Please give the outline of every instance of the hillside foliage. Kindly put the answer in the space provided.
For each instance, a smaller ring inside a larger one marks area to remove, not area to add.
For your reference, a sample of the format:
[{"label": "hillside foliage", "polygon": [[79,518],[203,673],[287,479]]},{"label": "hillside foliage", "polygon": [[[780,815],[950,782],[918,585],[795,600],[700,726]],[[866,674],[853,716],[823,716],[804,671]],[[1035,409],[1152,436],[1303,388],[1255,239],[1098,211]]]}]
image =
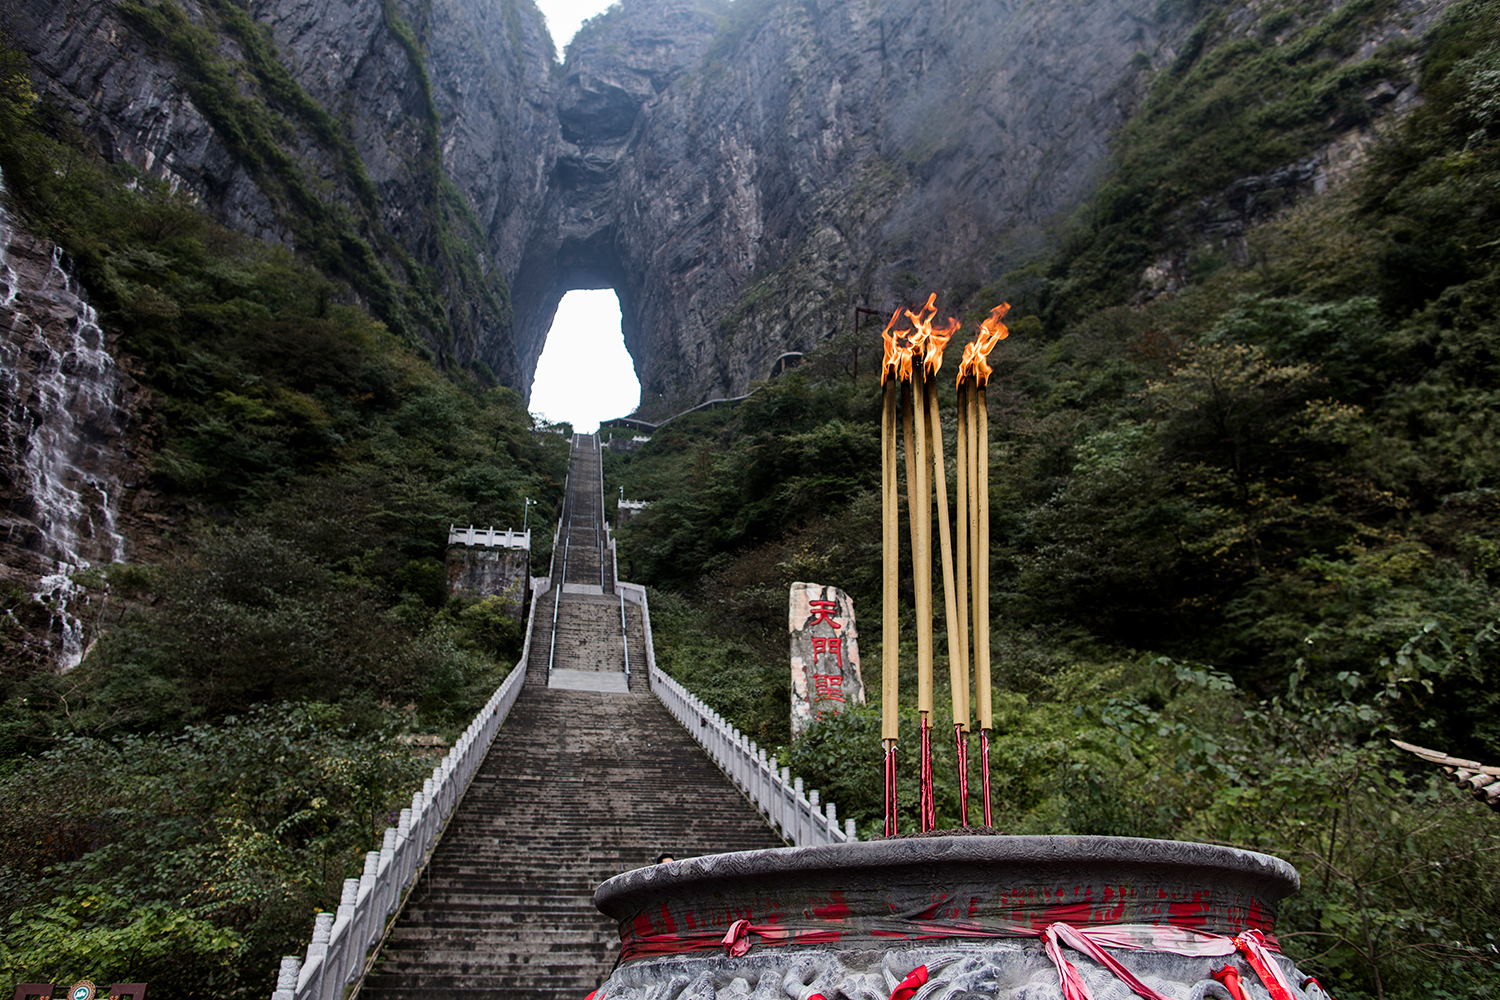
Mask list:
[{"label": "hillside foliage", "polygon": [[[520,655],[522,632],[501,600],[450,597],[444,559],[449,524],[519,527],[526,497],[538,501],[532,519],[555,519],[566,471],[567,440],[532,421],[519,395],[460,369],[443,373],[389,322],[434,299],[432,284],[401,285],[359,242],[336,235],[354,220],[337,206],[299,216],[299,255],[229,232],[164,184],[103,160],[61,107],[37,99],[22,58],[7,48],[0,59],[0,156],[9,212],[65,249],[146,401],[133,431],[150,458],[149,482],[169,527],[150,541],[166,558],[79,573],[88,656],[68,674],[38,669],[26,632],[55,620],[50,607],[18,589],[0,592],[0,887],[6,922],[0,940],[0,977],[12,982],[139,981],[180,996],[266,996],[280,956],[304,949],[315,909],[328,909],[433,764],[408,742],[413,733],[451,738],[465,726]],[[273,142],[272,113],[220,71],[173,4],[130,8],[203,65],[199,96],[218,94],[247,142]],[[261,168],[281,176],[289,213],[296,214],[296,167],[262,149]],[[545,568],[551,541],[540,532],[534,558]],[[338,140],[337,126],[313,115],[313,124]]]},{"label": "hillside foliage", "polygon": [[[1013,336],[996,350],[990,403],[996,825],[1005,832],[1192,838],[1268,851],[1299,866],[1304,888],[1283,910],[1278,936],[1340,999],[1489,997],[1499,990],[1500,832],[1492,817],[1388,745],[1390,736],[1497,763],[1500,465],[1495,399],[1500,339],[1500,2],[1457,0],[1420,42],[1361,47],[1362,29],[1398,8],[1394,0],[1287,0],[1250,4],[1163,3],[1198,24],[1116,141],[1114,171],[1092,201],[1059,224],[1055,252],[994,279],[954,311],[1013,301]],[[184,996],[265,996],[279,955],[293,953],[429,765],[402,737],[458,731],[516,658],[520,632],[495,604],[448,597],[442,559],[447,524],[515,526],[528,496],[539,524],[556,518],[568,449],[482,372],[437,371],[415,342],[453,338],[439,288],[464,287],[494,316],[507,309],[503,286],[474,284],[472,219],[440,171],[429,113],[422,190],[448,273],[426,273],[373,224],[377,198],[340,125],[294,86],[236,0],[210,0],[200,24],[170,2],[121,5],[139,35],[179,65],[199,104],[286,219],[296,253],[235,236],[158,182],[102,160],[60,106],[39,101],[18,55],[0,50],[0,153],[9,210],[66,250],[149,402],[139,427],[171,526],[152,561],[88,572],[90,654],[66,676],[34,670],[23,632],[50,613],[24,592],[0,593],[0,969],[11,981],[142,981]],[[658,661],[872,833],[879,831],[879,396],[872,334],[838,336],[743,404],[674,420],[636,453],[606,452],[606,492],[653,502],[621,535],[621,575],[650,584]],[[837,584],[855,598],[871,704],[822,723],[789,747],[786,590],[797,579]],[[1240,240],[1207,240],[1192,210],[1245,175],[1279,170],[1374,116],[1389,88],[1414,79],[1423,99],[1398,120],[1386,115],[1359,171],[1329,194],[1281,202]],[[322,200],[285,147],[287,135],[313,143],[352,201]],[[903,829],[915,829],[916,712],[902,711]],[[959,823],[952,746],[936,740],[940,826]],[[420,44],[390,3],[384,16],[432,102]],[[1186,286],[1158,294],[1140,276],[1162,258],[1182,262]],[[732,5],[715,56],[771,5]],[[909,578],[903,593],[900,663],[911,671],[915,637]],[[949,704],[941,617],[936,704]]]}]

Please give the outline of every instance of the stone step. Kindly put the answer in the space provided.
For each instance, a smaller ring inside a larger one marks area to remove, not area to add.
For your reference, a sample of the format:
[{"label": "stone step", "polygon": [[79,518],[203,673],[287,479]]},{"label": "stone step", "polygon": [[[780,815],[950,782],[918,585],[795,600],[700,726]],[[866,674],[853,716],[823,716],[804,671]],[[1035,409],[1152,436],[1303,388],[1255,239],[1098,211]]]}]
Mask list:
[{"label": "stone step", "polygon": [[[626,602],[625,637],[621,637],[620,600],[614,594],[562,593],[561,540],[553,589],[538,599],[525,685],[437,849],[417,891],[409,898],[361,992],[363,1000],[430,1000],[435,995],[456,1000],[580,1000],[606,979],[619,951],[619,928],[592,908],[592,890],[607,877],[651,863],[658,851],[670,850],[678,857],[782,846],[763,820],[648,690],[644,622],[639,608]],[[585,435],[576,440],[564,522],[569,552],[567,582],[598,583],[601,567],[598,451]],[[622,670],[627,648],[632,669],[629,694],[546,689],[548,656],[556,669],[590,669],[590,661]],[[605,552],[601,569],[609,580],[613,571]],[[558,641],[551,642],[555,610]]]}]

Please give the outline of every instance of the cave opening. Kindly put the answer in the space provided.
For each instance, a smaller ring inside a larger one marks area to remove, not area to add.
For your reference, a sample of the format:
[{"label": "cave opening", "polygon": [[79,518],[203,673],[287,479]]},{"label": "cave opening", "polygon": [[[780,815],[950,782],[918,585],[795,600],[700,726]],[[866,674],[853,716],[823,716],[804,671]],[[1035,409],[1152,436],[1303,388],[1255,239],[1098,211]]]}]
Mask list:
[{"label": "cave opening", "polygon": [[640,384],[622,334],[622,309],[614,288],[573,289],[565,293],[557,306],[540,355],[531,388],[529,408],[535,414],[551,422],[569,422],[576,432],[593,433],[601,421],[630,414],[640,401]]}]

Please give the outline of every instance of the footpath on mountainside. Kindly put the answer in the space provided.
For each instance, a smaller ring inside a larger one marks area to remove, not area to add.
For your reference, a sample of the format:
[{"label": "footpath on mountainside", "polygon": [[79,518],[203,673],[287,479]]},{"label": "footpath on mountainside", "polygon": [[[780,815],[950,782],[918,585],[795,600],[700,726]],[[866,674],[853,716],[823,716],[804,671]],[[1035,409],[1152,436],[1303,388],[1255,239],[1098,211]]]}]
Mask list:
[{"label": "footpath on mountainside", "polygon": [[524,688],[388,937],[360,994],[367,1000],[428,1000],[437,995],[479,1000],[584,997],[607,979],[619,950],[618,928],[592,906],[592,892],[600,882],[621,872],[650,864],[664,851],[680,857],[782,846],[782,841],[649,690],[644,622],[638,606],[619,599],[603,520],[602,477],[598,436],[578,435],[574,439],[567,493],[548,592],[537,601]]}]

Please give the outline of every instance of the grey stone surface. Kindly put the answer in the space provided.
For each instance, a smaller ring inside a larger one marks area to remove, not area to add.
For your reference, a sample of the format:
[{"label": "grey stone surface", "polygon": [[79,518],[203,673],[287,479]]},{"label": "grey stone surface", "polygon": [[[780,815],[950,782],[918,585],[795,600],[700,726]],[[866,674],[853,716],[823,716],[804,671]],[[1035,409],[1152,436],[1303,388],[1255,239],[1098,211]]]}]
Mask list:
[{"label": "grey stone surface", "polygon": [[547,685],[549,688],[563,690],[627,693],[629,689],[628,681],[622,672],[554,668]]},{"label": "grey stone surface", "polygon": [[514,618],[523,623],[530,597],[530,550],[521,548],[450,545],[446,553],[446,567],[450,594],[463,594],[476,598],[500,597],[508,604]]}]

